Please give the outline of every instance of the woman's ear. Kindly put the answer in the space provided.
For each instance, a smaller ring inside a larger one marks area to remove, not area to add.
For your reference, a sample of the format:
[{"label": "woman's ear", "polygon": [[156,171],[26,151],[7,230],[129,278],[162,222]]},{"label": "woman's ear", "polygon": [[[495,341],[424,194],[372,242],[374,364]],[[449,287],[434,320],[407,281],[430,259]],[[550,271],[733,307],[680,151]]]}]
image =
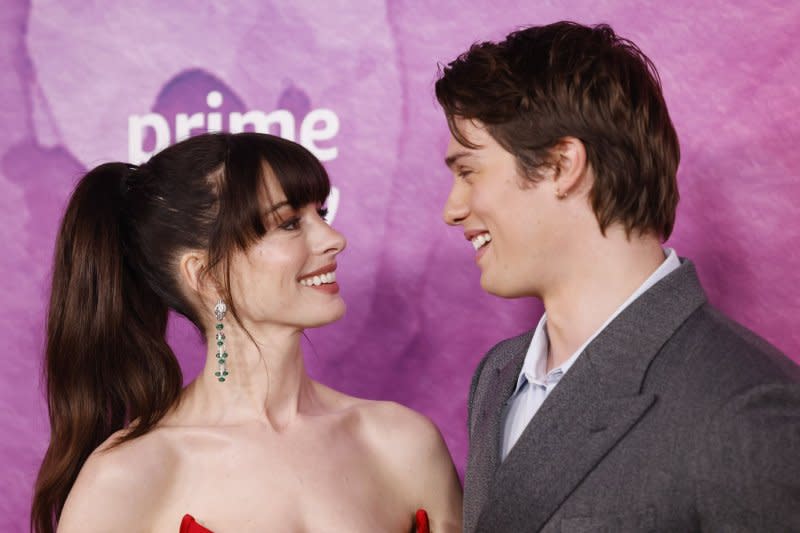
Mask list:
[{"label": "woman's ear", "polygon": [[179,267],[179,274],[182,282],[191,290],[200,296],[201,300],[208,296],[216,297],[216,285],[207,270],[207,256],[205,252],[197,251],[189,251],[180,256]]}]

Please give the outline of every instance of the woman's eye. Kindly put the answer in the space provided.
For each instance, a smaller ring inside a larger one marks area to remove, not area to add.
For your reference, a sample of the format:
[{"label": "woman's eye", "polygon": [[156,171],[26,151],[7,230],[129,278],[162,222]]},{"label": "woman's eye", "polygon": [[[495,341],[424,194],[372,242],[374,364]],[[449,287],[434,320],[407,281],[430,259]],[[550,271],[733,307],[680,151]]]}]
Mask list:
[{"label": "woman's eye", "polygon": [[299,228],[300,224],[300,217],[293,217],[288,219],[279,225],[279,228],[289,231],[295,230]]}]

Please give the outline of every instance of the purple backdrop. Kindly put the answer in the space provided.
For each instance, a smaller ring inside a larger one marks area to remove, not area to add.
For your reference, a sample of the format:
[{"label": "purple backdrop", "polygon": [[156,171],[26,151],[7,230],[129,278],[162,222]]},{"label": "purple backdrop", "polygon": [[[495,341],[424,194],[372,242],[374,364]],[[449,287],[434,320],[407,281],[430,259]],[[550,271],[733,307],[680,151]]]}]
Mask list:
[{"label": "purple backdrop", "polygon": [[[0,233],[6,251],[0,255],[0,332],[8,354],[0,380],[0,531],[23,531],[26,525],[33,480],[47,442],[48,428],[40,381],[44,313],[54,236],[65,201],[78,176],[102,161],[140,157],[195,124],[194,133],[218,125],[227,130],[248,121],[303,142],[323,158],[340,195],[334,223],[350,240],[337,271],[349,312],[340,323],[308,333],[314,345],[305,350],[310,371],[323,382],[358,396],[397,400],[430,416],[440,426],[460,471],[466,458],[465,403],[470,375],[480,356],[496,341],[533,326],[541,309],[537,303],[502,301],[481,293],[469,243],[441,222],[440,211],[452,179],[441,162],[448,132],[432,94],[437,62],[447,62],[477,39],[499,38],[518,26],[568,18],[587,23],[607,22],[640,45],[658,66],[684,155],[679,173],[682,198],[676,230],[670,245],[694,260],[713,303],[800,360],[800,292],[795,273],[799,270],[800,136],[800,50],[793,41],[800,32],[800,4],[790,0],[723,2],[626,2],[618,0],[439,2],[345,2],[230,0],[223,2],[104,2],[102,9],[80,0],[44,1],[4,0],[0,16]],[[174,321],[169,335],[189,380],[198,372],[204,353],[197,335],[182,321]]]}]

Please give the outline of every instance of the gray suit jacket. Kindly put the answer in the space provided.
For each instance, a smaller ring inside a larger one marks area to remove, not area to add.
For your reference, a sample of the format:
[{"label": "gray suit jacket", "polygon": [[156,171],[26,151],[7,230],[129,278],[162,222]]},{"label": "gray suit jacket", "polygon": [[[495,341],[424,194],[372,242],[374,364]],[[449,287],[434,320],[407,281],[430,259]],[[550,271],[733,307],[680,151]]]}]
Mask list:
[{"label": "gray suit jacket", "polygon": [[503,409],[512,392],[533,332],[501,342],[485,356],[474,375],[469,398],[469,455],[465,478],[464,525],[466,532],[484,532],[769,531],[800,531],[800,369],[769,344],[709,306],[692,264],[687,261],[637,299],[592,341],[541,407],[503,463],[499,459]]}]

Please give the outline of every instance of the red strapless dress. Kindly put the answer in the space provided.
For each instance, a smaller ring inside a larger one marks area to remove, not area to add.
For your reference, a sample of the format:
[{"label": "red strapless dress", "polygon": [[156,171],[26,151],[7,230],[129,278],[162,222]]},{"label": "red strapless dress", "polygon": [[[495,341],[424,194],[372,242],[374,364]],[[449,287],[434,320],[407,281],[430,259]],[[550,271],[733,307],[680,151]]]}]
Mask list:
[{"label": "red strapless dress", "polygon": [[[197,523],[195,519],[190,515],[186,514],[183,518],[180,528],[180,533],[213,533],[212,531]],[[430,533],[427,513],[424,509],[420,509],[416,512],[414,524],[411,530],[412,533]]]},{"label": "red strapless dress", "polygon": [[190,515],[188,514],[183,517],[180,527],[180,533],[214,533],[209,530],[196,522],[196,520]]}]

